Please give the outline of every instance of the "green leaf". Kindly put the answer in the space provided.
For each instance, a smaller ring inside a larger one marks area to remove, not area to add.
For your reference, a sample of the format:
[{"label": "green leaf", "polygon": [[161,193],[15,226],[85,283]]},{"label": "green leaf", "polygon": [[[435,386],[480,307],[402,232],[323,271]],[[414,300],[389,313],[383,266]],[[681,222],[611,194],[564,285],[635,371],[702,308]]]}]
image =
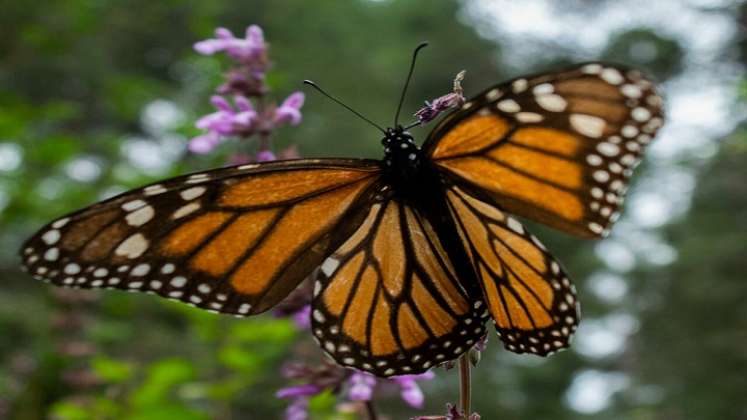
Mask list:
[{"label": "green leaf", "polygon": [[230,368],[241,371],[246,374],[252,374],[261,370],[262,367],[261,358],[254,352],[241,347],[232,345],[224,347],[219,351],[218,356],[221,363]]},{"label": "green leaf", "polygon": [[149,368],[145,380],[138,390],[132,394],[131,399],[132,406],[147,406],[156,405],[167,399],[169,393],[174,386],[192,380],[195,374],[195,369],[190,363],[184,360],[175,358],[158,361],[152,364]]},{"label": "green leaf", "polygon": [[96,374],[110,383],[119,383],[124,382],[131,378],[134,370],[134,367],[132,363],[117,360],[105,357],[106,356],[98,356],[91,361],[91,366]]},{"label": "green leaf", "polygon": [[271,343],[286,343],[292,340],[296,334],[296,330],[291,321],[287,319],[255,319],[247,321],[238,321],[232,324],[229,336],[236,341]]},{"label": "green leaf", "polygon": [[51,417],[60,420],[84,420],[93,419],[93,415],[89,414],[90,410],[83,406],[73,402],[67,401],[62,401],[54,404],[50,409]]},{"label": "green leaf", "polygon": [[337,403],[337,397],[330,390],[326,390],[326,391],[314,396],[310,399],[309,406],[309,411],[314,414],[311,417],[316,418],[320,415],[325,413],[329,413],[333,412],[335,407]]},{"label": "green leaf", "polygon": [[125,417],[126,420],[201,420],[210,418],[207,414],[191,408],[190,407],[174,404],[166,404],[162,403],[156,406],[151,406],[134,411]]}]

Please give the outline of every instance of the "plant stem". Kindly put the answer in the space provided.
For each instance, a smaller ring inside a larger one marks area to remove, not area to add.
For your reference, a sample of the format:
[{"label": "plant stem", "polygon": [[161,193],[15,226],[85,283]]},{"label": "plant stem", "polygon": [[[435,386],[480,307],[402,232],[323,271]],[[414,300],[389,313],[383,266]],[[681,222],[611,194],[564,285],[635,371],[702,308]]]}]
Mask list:
[{"label": "plant stem", "polygon": [[466,419],[470,416],[471,395],[471,368],[468,352],[465,352],[459,359],[460,399],[460,407]]},{"label": "plant stem", "polygon": [[368,420],[377,420],[377,415],[372,401],[366,401],[365,404],[367,416]]}]

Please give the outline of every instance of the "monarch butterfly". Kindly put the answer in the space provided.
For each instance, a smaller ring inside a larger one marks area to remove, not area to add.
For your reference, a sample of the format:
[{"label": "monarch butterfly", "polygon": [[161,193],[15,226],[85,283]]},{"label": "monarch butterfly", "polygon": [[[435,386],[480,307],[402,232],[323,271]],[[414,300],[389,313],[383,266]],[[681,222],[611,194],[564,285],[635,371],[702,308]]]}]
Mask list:
[{"label": "monarch butterfly", "polygon": [[36,278],[63,286],[87,288],[112,288],[153,293],[216,312],[246,316],[268,311],[314,272],[311,331],[323,350],[341,365],[383,376],[417,373],[464,354],[486,333],[486,323],[490,318],[508,351],[546,356],[568,346],[579,319],[576,291],[558,262],[514,215],[524,217],[581,237],[594,238],[606,235],[611,224],[617,219],[629,179],[645,148],[663,123],[661,97],[639,71],[598,63],[586,63],[564,71],[521,77],[490,87],[442,119],[419,148],[406,128],[398,124],[399,106],[393,127],[383,131],[384,157],[381,161],[362,159],[304,159],[242,165],[182,176],[126,192],[53,221],[31,238],[21,251],[25,268]]}]

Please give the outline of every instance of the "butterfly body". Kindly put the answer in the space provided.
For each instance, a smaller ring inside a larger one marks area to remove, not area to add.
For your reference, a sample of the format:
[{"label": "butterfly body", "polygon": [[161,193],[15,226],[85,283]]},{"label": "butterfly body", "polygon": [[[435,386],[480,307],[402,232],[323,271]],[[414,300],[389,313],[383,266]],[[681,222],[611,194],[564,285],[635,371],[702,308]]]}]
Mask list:
[{"label": "butterfly body", "polygon": [[420,147],[400,125],[384,131],[384,159],[306,159],[242,165],[186,175],[133,190],[52,221],[26,242],[21,252],[24,266],[35,278],[68,287],[109,288],[153,293],[212,311],[242,316],[254,315],[272,308],[308,277],[313,283],[312,332],[322,349],[339,364],[384,376],[422,372],[465,353],[487,332],[485,323],[490,318],[507,350],[545,356],[567,347],[580,319],[575,289],[560,264],[514,214],[581,237],[597,238],[606,235],[618,216],[631,173],[663,122],[662,101],[651,82],[636,70],[599,63],[586,63],[564,71],[517,78],[485,90],[440,121]]},{"label": "butterfly body", "polygon": [[385,184],[383,191],[391,191],[388,199],[395,199],[415,209],[434,226],[439,239],[444,245],[455,264],[455,268],[459,273],[458,278],[465,288],[473,289],[473,296],[479,299],[479,289],[473,271],[470,267],[462,246],[460,245],[456,227],[449,214],[442,177],[436,168],[415,142],[412,134],[399,127],[386,129],[386,135],[382,142],[386,151],[382,160],[382,179]]},{"label": "butterfly body", "polygon": [[380,141],[384,147],[384,156],[382,160],[382,177],[399,195],[408,196],[420,186],[422,188],[424,181],[423,152],[415,142],[413,136],[399,125],[397,128],[388,128],[385,132],[385,137]]}]

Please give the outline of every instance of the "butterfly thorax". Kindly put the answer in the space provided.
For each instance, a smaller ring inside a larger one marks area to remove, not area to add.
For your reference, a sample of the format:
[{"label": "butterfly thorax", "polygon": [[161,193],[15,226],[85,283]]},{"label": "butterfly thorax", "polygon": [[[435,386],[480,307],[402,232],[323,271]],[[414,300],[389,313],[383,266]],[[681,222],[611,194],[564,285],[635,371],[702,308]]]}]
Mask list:
[{"label": "butterfly thorax", "polygon": [[383,167],[383,177],[397,190],[408,190],[418,185],[419,181],[423,174],[422,153],[420,149],[415,143],[411,134],[406,131],[400,126],[396,128],[390,128],[386,130],[385,136],[382,140],[385,154],[382,161]]}]

